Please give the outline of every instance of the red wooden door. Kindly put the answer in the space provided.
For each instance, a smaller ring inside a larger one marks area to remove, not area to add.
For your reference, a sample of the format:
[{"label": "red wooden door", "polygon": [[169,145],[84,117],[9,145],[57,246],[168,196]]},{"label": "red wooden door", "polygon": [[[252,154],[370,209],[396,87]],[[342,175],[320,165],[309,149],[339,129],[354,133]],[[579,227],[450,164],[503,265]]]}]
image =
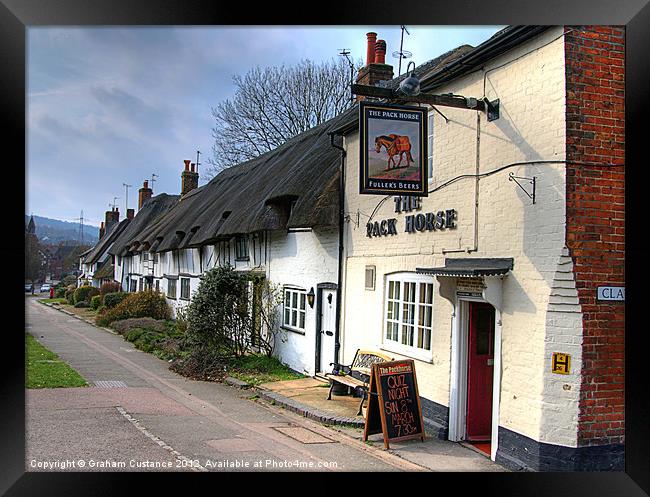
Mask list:
[{"label": "red wooden door", "polygon": [[493,381],[494,346],[494,322],[495,314],[494,309],[491,305],[484,303],[471,302],[469,310],[468,370],[467,406],[466,425],[466,439],[472,441],[491,440],[492,395]]}]

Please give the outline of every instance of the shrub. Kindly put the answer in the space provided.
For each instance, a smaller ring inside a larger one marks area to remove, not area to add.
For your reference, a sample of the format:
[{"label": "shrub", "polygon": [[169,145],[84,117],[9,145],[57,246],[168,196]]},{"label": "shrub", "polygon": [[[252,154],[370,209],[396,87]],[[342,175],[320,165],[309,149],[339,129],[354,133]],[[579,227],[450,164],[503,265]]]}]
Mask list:
[{"label": "shrub", "polygon": [[177,331],[184,334],[187,330],[188,325],[187,318],[187,307],[179,305],[175,307],[175,316],[174,325]]},{"label": "shrub", "polygon": [[114,281],[112,282],[108,282],[101,285],[100,290],[100,295],[103,297],[108,294],[113,293],[121,292],[122,290],[121,286],[119,282]]},{"label": "shrub", "polygon": [[80,301],[74,304],[75,309],[76,308],[87,308],[91,305],[86,301]]},{"label": "shrub", "polygon": [[111,293],[104,295],[103,300],[104,305],[108,308],[114,308],[126,298],[129,294],[126,292],[118,292],[114,293]]},{"label": "shrub", "polygon": [[75,304],[74,300],[74,296],[76,289],[74,288],[67,288],[64,295],[68,303],[68,304],[73,305]]},{"label": "shrub", "polygon": [[240,273],[234,271],[231,266],[213,268],[205,274],[187,310],[187,342],[193,353],[204,349],[209,352],[218,354],[222,351],[235,356],[241,356],[247,351],[250,345],[250,339],[254,324],[248,313],[248,279]]},{"label": "shrub", "polygon": [[96,310],[100,307],[102,298],[101,295],[96,295],[91,298],[90,303],[90,307],[94,310]]},{"label": "shrub", "polygon": [[135,328],[150,329],[162,333],[168,331],[169,328],[167,324],[164,320],[158,320],[148,317],[144,317],[140,318],[132,318],[114,321],[110,327],[123,336],[132,329]]},{"label": "shrub", "polygon": [[89,303],[91,298],[96,295],[99,295],[99,289],[96,288],[89,285],[85,285],[76,289],[74,295],[74,300],[75,304],[84,301]]},{"label": "shrub", "polygon": [[77,278],[75,275],[69,274],[71,275],[67,275],[58,283],[65,287],[66,286],[76,286],[77,282]]},{"label": "shrub", "polygon": [[100,316],[97,322],[100,326],[106,326],[115,321],[125,319],[143,317],[151,317],[155,319],[160,319],[167,320],[171,319],[171,310],[164,297],[161,293],[151,290],[134,293],[130,293],[123,301],[113,308],[109,309]]},{"label": "shrub", "polygon": [[57,288],[55,288],[54,297],[57,298],[66,298],[66,289],[64,286],[60,286]]}]

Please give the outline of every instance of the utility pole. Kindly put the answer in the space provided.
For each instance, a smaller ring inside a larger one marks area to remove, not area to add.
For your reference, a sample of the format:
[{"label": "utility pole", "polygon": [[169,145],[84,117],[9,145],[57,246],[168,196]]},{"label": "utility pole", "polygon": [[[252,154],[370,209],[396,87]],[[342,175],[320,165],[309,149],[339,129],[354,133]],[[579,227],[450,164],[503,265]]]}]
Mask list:
[{"label": "utility pole", "polygon": [[83,220],[84,222],[83,211],[82,209],[81,211],[80,218],[76,218],[73,220],[78,220],[79,222],[79,238],[82,246],[84,243]]},{"label": "utility pole", "polygon": [[200,163],[199,161],[199,157],[201,152],[198,149],[197,151],[196,168],[196,172],[198,175],[198,167]]},{"label": "utility pole", "polygon": [[154,173],[152,173],[151,182],[151,187],[152,191],[154,187],[154,182],[155,182],[157,177],[159,176]]}]

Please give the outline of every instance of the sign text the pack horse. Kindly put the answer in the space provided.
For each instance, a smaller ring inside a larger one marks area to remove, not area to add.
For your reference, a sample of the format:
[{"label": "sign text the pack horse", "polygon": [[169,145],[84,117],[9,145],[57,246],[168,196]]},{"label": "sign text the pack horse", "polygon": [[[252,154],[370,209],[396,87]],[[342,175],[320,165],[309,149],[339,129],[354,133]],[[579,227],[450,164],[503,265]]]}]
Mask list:
[{"label": "sign text the pack horse", "polygon": [[397,361],[372,364],[367,412],[363,440],[367,440],[368,435],[383,432],[385,448],[389,448],[389,442],[419,438],[423,441],[425,436],[420,401],[414,364],[412,360]]},{"label": "sign text the pack horse", "polygon": [[398,194],[414,196],[427,196],[427,112],[426,108],[370,103],[362,101],[360,105],[360,194]]}]

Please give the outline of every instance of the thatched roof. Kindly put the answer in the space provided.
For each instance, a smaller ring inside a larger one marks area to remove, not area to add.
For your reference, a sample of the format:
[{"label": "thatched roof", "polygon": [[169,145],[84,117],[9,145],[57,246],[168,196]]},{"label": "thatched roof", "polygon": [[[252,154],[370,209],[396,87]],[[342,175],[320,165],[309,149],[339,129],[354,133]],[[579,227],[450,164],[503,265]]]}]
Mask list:
[{"label": "thatched roof", "polygon": [[171,195],[163,193],[150,198],[146,201],[131,221],[128,227],[123,231],[109,250],[109,254],[125,256],[134,242],[138,241],[142,233],[150,227],[171,208],[177,204],[180,197],[179,195]]},{"label": "thatched roof", "polygon": [[114,266],[111,260],[109,258],[98,270],[93,273],[93,279],[100,279],[109,278],[114,279]]},{"label": "thatched roof", "polygon": [[103,236],[87,255],[85,257],[85,262],[90,264],[95,263],[119,236],[129,224],[130,220],[128,218],[123,220],[113,227],[110,232]]}]

